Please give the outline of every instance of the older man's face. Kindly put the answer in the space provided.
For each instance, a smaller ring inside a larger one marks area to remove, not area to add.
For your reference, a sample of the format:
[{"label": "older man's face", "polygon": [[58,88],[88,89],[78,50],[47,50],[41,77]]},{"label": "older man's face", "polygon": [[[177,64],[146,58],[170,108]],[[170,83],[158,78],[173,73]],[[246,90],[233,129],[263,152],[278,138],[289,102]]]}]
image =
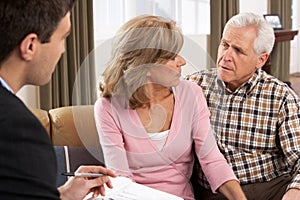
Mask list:
[{"label": "older man's face", "polygon": [[240,28],[236,27],[229,26],[224,34],[218,49],[217,67],[218,71],[218,77],[226,83],[227,88],[233,91],[250,78],[254,74],[257,69],[261,67],[261,63],[260,56],[256,54],[253,47],[256,36],[256,28],[253,26],[249,26]]}]

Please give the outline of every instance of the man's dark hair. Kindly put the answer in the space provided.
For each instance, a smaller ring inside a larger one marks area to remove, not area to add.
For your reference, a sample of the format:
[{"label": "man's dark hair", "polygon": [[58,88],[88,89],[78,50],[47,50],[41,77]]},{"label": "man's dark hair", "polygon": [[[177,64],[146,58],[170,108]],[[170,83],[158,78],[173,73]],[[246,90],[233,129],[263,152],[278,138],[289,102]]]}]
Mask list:
[{"label": "man's dark hair", "polygon": [[49,42],[51,36],[56,29],[58,25],[61,20],[72,8],[76,0],[0,0],[0,64],[6,59],[8,58],[11,53],[21,42],[28,34],[33,33],[37,34],[39,39],[43,43]]}]

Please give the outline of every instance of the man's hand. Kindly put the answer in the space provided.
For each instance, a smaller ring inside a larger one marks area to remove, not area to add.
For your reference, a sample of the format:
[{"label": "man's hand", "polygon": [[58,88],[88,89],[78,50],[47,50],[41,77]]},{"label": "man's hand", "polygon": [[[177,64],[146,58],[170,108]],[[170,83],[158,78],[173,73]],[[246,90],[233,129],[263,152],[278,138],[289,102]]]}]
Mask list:
[{"label": "man's hand", "polygon": [[300,190],[298,189],[289,189],[285,194],[282,199],[283,200],[293,200],[300,199]]},{"label": "man's hand", "polygon": [[243,191],[240,186],[239,182],[238,182],[235,180],[229,180],[221,185],[218,190],[219,190],[219,192],[223,194],[227,199],[232,200],[246,200],[246,197]]},{"label": "man's hand", "polygon": [[60,193],[60,198],[63,200],[67,200],[71,199],[73,200],[78,199],[82,200],[88,193],[93,192],[93,197],[100,195],[98,194],[105,195],[105,191],[104,186],[105,183],[109,188],[112,188],[112,185],[109,176],[113,177],[117,177],[116,176],[112,171],[105,168],[101,166],[81,166],[75,171],[78,173],[102,173],[107,175],[108,176],[96,177],[98,178],[78,177],[73,177],[69,178],[67,182],[65,184],[58,188],[58,189]]}]

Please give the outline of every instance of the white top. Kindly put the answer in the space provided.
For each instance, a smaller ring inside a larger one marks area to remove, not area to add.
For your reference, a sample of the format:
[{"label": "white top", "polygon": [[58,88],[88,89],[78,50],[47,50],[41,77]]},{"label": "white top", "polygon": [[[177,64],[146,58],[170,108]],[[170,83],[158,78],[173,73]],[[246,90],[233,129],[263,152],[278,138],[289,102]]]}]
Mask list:
[{"label": "white top", "polygon": [[166,131],[155,133],[148,133],[149,136],[155,145],[158,147],[158,148],[160,152],[163,148],[166,142],[167,138],[169,134],[169,130],[166,130]]}]

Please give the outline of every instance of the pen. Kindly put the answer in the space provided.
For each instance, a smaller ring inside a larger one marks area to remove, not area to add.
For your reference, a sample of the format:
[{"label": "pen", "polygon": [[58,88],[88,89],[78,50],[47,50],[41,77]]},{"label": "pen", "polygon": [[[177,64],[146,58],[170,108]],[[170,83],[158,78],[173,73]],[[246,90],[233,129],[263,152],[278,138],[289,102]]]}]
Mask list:
[{"label": "pen", "polygon": [[99,177],[106,176],[106,174],[98,173],[80,173],[74,172],[76,173],[70,172],[65,172],[60,174],[64,176],[68,176],[83,177]]}]

